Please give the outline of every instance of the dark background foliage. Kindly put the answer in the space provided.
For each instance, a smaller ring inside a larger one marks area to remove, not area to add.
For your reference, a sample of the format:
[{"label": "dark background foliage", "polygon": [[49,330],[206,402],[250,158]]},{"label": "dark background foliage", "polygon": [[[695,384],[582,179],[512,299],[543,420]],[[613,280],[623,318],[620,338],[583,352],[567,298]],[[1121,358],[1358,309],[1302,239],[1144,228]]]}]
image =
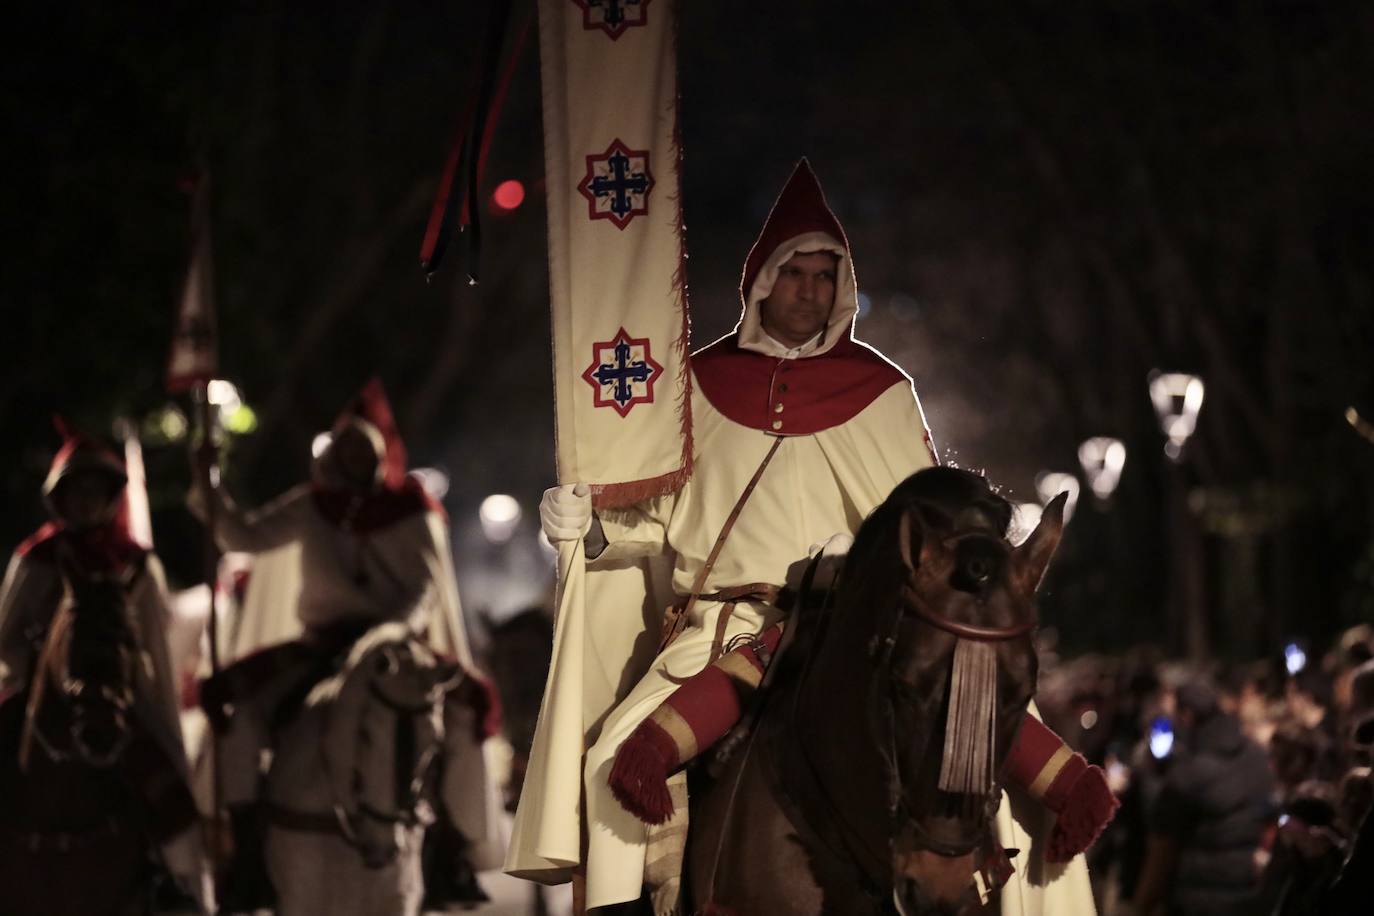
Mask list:
[{"label": "dark background foliage", "polygon": [[[945,458],[986,472],[1016,500],[1032,500],[1038,470],[1077,471],[1076,444],[1089,435],[1118,435],[1131,452],[1111,505],[1082,500],[1045,606],[1069,647],[1106,649],[1148,639],[1183,646],[1184,617],[1203,619],[1202,642],[1220,654],[1250,654],[1291,633],[1320,638],[1353,619],[1374,619],[1374,449],[1345,424],[1343,410],[1368,395],[1373,331],[1369,87],[1374,84],[1374,12],[1361,2],[1034,2],[1019,4],[826,2],[683,4],[680,59],[693,339],[703,345],[734,325],[739,267],[772,199],[797,157],[810,156],[850,234],[867,307],[858,332],[911,372]],[[228,484],[248,503],[266,498],[305,474],[310,440],[370,374],[384,377],[417,463],[441,465],[455,480],[447,503],[456,520],[469,518],[485,493],[512,492],[530,509],[554,476],[536,41],[517,71],[485,181],[520,179],[532,193],[513,214],[487,214],[480,287],[451,265],[426,283],[415,256],[456,113],[463,107],[480,33],[476,3],[143,5],[78,4],[16,13],[1,68],[9,170],[0,288],[10,355],[0,372],[0,533],[12,544],[42,518],[36,491],[55,443],[46,418],[57,409],[98,433],[167,404],[160,378],[187,251],[187,201],[177,182],[202,162],[211,172],[222,367],[259,414],[258,431],[230,442]],[[157,543],[180,584],[197,579],[197,529],[178,504],[187,479],[180,446],[149,449]],[[1152,368],[1197,372],[1209,385],[1199,425],[1181,466],[1167,465],[1145,383]]]}]

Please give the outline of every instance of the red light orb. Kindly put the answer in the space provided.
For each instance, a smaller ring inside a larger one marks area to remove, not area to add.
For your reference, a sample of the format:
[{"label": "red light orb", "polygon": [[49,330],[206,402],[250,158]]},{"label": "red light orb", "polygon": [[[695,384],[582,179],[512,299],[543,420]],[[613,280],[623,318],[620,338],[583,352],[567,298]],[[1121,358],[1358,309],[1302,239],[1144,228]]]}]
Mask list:
[{"label": "red light orb", "polygon": [[517,180],[506,180],[497,185],[492,194],[492,203],[495,208],[507,211],[513,210],[520,206],[525,198],[525,190],[523,184]]}]

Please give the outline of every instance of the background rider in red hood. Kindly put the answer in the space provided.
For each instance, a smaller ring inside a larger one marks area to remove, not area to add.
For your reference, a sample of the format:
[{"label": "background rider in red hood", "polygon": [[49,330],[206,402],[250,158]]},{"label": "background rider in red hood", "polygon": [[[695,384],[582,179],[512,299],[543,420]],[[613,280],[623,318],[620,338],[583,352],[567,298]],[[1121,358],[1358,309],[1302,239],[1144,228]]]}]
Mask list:
[{"label": "background rider in red hood", "polygon": [[[222,489],[215,488],[217,540],[224,549],[262,555],[293,544],[299,558],[286,569],[275,563],[273,571],[293,581],[264,591],[296,597],[270,606],[248,600],[236,629],[252,633],[301,635],[269,647],[240,645],[240,651],[254,650],[202,685],[201,705],[225,733],[219,748],[225,793],[237,852],[223,884],[226,904],[248,909],[265,902],[267,891],[261,853],[258,761],[261,748],[270,747],[271,723],[283,702],[300,702],[312,685],[335,672],[334,660],[371,627],[384,622],[405,621],[437,651],[471,666],[443,510],[407,472],[405,450],[380,381],[372,380],[332,425],[328,447],[315,459],[311,479],[255,511],[243,512]],[[484,774],[471,785],[444,785],[445,803],[477,850],[473,857],[481,868],[490,829],[486,800],[490,791]],[[475,690],[464,716],[479,720],[449,729],[449,741],[480,742],[489,733],[486,694]],[[205,519],[208,495],[196,488],[188,500],[193,512]]]},{"label": "background rider in red hood", "polygon": [[[162,844],[162,860],[185,892],[199,899],[202,895],[204,864],[197,832],[167,639],[170,617],[164,571],[157,556],[134,541],[129,531],[125,467],[113,452],[95,440],[74,431],[59,419],[56,426],[64,439],[41,490],[51,518],[16,549],[0,589],[0,702],[22,702],[31,687],[40,652],[55,616],[78,603],[78,595],[120,595],[112,608],[120,611],[143,663],[133,665],[134,727],[153,741],[152,770],[174,772],[175,779],[167,781],[164,772],[126,772],[129,785],[158,785],[162,788],[144,800],[155,807],[154,819],[176,825],[176,833]],[[4,748],[7,754],[17,752],[18,744]]]}]

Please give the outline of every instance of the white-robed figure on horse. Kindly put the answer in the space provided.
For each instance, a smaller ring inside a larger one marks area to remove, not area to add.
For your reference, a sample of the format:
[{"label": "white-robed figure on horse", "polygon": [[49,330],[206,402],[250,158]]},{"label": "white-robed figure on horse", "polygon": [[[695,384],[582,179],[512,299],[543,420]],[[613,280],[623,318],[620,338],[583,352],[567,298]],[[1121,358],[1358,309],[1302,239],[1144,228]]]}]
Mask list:
[{"label": "white-robed figure on horse", "polygon": [[64,440],[42,489],[51,519],[15,550],[0,588],[0,818],[0,884],[6,913],[121,912],[146,900],[150,856],[158,859],[185,893],[208,906],[207,879],[178,716],[177,691],[166,638],[170,620],[164,571],[157,556],[130,536],[125,466],[113,452],[93,439],[74,432],[58,420]]},{"label": "white-robed figure on horse", "polygon": [[[650,632],[638,634],[639,656],[608,657],[600,647],[590,651],[611,682],[624,685],[612,709],[583,709],[589,729],[583,781],[586,846],[580,863],[547,851],[568,849],[568,819],[553,815],[578,810],[578,799],[552,797],[531,787],[554,785],[547,773],[579,762],[553,758],[536,746],[506,864],[508,872],[551,882],[585,869],[585,903],[589,909],[637,899],[647,883],[660,913],[675,907],[686,806],[667,824],[651,828],[616,801],[609,784],[617,750],[676,690],[738,640],[770,629],[800,599],[793,591],[810,556],[842,554],[860,523],[904,478],[938,462],[911,380],[876,350],[852,336],[859,303],[849,242],[805,160],[790,177],[745,263],[740,289],[743,311],[736,331],[692,355],[693,474],[679,491],[624,509],[600,509],[594,517],[582,489],[566,485],[549,491],[541,508],[550,539],[587,538],[587,606],[620,601],[623,627],[650,621]],[[1003,897],[1006,912],[1040,912],[1050,898],[1068,906],[1053,912],[1091,912],[1092,902],[1081,857],[1068,868],[1044,869],[1028,833],[1042,828],[1006,814],[997,820],[1004,845],[1032,852],[1018,860],[1018,890]],[[661,635],[652,626],[663,605],[651,594],[655,567],[671,581],[672,605]],[[539,730],[546,743],[560,725],[547,712]],[[549,693],[579,686],[563,683],[556,668],[549,678]],[[630,645],[624,634],[607,634],[605,646]],[[625,570],[638,562],[648,573],[637,578]],[[686,790],[679,773],[674,793]]]},{"label": "white-robed figure on horse", "polygon": [[[274,804],[260,805],[262,751],[272,747],[274,735],[295,717],[315,687],[347,667],[356,642],[380,625],[402,624],[437,656],[458,664],[467,674],[444,706],[436,827],[457,832],[443,843],[453,861],[436,864],[434,875],[447,884],[454,899],[481,896],[470,872],[498,865],[494,793],[485,764],[485,738],[493,734],[496,709],[487,685],[472,671],[443,510],[406,469],[406,453],[380,382],[373,380],[338,418],[312,468],[312,479],[254,511],[242,511],[222,489],[216,489],[215,534],[222,548],[259,555],[236,632],[244,636],[234,648],[242,657],[202,686],[201,705],[223,733],[219,752],[225,801],[230,811],[235,842],[246,854],[236,856],[226,881],[227,902],[246,909],[263,901],[262,872],[254,847],[264,822],[283,836],[301,820]],[[353,864],[359,855],[344,826],[319,840],[333,850],[310,866],[321,870],[317,882],[294,865],[290,880],[329,885],[330,857]],[[404,849],[399,859],[376,871],[377,881],[396,883],[407,896],[419,849]],[[275,860],[286,848],[285,838],[267,851],[269,873],[285,867]],[[206,494],[192,492],[192,510],[206,517]],[[277,641],[266,648],[254,638]]]},{"label": "white-robed figure on horse", "polygon": [[[788,181],[747,261],[740,289],[745,310],[735,332],[692,355],[693,475],[679,491],[625,509],[597,511],[605,548],[587,564],[588,607],[603,605],[605,590],[622,606],[621,626],[651,626],[637,641],[649,656],[600,659],[611,681],[624,685],[613,710],[585,710],[587,721],[605,721],[589,740],[585,769],[586,901],[589,908],[635,899],[641,894],[649,838],[645,826],[613,799],[607,780],[616,749],[683,679],[697,673],[737,636],[764,631],[781,617],[779,590],[795,581],[813,546],[850,532],[906,476],[936,461],[910,378],[851,333],[859,305],[849,244],[805,161]],[[577,760],[546,760],[536,745],[506,869],[535,879],[559,879],[574,863],[549,858],[547,850],[567,847],[552,831],[569,827],[548,817],[549,810],[576,810],[577,799],[550,798],[538,792],[540,771],[579,765]],[[579,537],[592,522],[589,503],[566,485],[545,495],[545,529],[551,538]],[[652,597],[622,570],[635,561],[666,571],[672,594]],[[669,633],[661,640],[657,620],[671,602]],[[552,672],[549,692],[573,689]],[[539,732],[547,736],[558,724],[546,715]],[[605,645],[633,643],[618,634],[604,637]]]}]

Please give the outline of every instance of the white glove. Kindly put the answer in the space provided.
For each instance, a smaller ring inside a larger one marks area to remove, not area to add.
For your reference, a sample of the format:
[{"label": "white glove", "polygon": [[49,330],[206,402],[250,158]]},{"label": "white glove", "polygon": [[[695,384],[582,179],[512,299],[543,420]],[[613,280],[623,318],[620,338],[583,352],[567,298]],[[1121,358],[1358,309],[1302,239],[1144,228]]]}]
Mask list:
[{"label": "white glove", "polygon": [[812,544],[808,549],[808,555],[812,560],[819,557],[812,587],[820,589],[829,588],[834,582],[844,564],[844,560],[854,541],[853,536],[847,533],[836,533],[823,542]]},{"label": "white glove", "polygon": [[823,554],[824,558],[842,558],[848,553],[854,542],[854,537],[847,533],[836,533],[823,542],[812,544],[808,549],[808,557],[814,559],[819,555]]},{"label": "white glove", "polygon": [[546,489],[540,502],[540,517],[542,530],[551,543],[580,540],[586,536],[592,524],[592,505],[589,486],[584,483],[562,485]]}]

